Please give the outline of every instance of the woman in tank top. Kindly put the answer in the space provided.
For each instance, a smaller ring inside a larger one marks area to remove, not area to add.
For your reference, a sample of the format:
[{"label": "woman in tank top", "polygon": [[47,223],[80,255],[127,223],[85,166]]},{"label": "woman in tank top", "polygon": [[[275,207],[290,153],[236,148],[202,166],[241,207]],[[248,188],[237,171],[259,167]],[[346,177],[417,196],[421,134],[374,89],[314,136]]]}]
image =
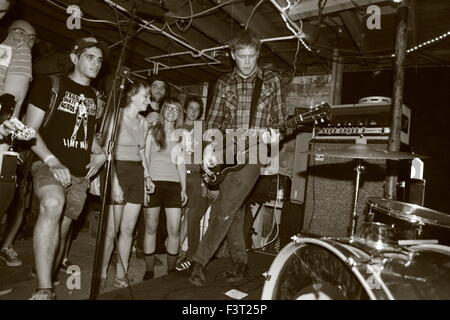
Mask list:
[{"label": "woman in tank top", "polygon": [[187,203],[186,186],[186,167],[183,158],[183,153],[179,139],[182,135],[183,115],[181,103],[173,98],[167,98],[160,111],[161,121],[149,131],[146,147],[146,155],[149,162],[149,171],[152,183],[148,207],[144,209],[145,224],[144,249],[146,268],[144,280],[152,279],[154,275],[155,249],[156,232],[158,226],[160,209],[164,206],[166,215],[168,238],[166,246],[168,272],[174,272],[178,254],[180,238],[181,208]]},{"label": "woman in tank top", "polygon": [[[148,162],[145,153],[145,144],[148,131],[148,124],[144,117],[138,113],[145,110],[150,103],[149,94],[149,85],[139,81],[135,81],[127,90],[125,107],[120,110],[114,153],[114,162],[112,176],[112,186],[111,203],[109,210],[102,264],[102,279],[106,279],[108,267],[114,245],[114,238],[119,234],[117,244],[118,258],[114,286],[122,288],[130,286],[127,274],[130,253],[132,245],[134,231],[144,199],[145,187],[150,188],[151,182],[149,178]],[[112,136],[112,121],[106,137]],[[105,148],[107,148],[110,139],[106,139]]]}]

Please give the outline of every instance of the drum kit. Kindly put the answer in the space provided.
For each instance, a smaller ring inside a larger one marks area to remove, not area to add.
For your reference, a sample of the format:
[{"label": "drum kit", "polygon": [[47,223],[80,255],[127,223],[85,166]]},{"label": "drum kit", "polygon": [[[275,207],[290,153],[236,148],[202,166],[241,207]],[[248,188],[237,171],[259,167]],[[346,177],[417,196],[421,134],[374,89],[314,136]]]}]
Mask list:
[{"label": "drum kit", "polygon": [[343,238],[329,237],[315,238],[298,235],[291,238],[294,240],[281,250],[266,273],[262,296],[262,300],[358,300],[362,299],[381,300],[426,300],[430,299],[445,300],[450,299],[450,241],[450,215],[413,204],[380,198],[368,198],[364,219],[356,229],[359,215],[356,209],[361,176],[364,171],[363,159],[405,160],[424,157],[413,153],[379,150],[367,144],[355,144],[343,149],[313,151],[308,153],[322,156],[352,159],[356,159],[356,169],[354,199],[349,237]]}]

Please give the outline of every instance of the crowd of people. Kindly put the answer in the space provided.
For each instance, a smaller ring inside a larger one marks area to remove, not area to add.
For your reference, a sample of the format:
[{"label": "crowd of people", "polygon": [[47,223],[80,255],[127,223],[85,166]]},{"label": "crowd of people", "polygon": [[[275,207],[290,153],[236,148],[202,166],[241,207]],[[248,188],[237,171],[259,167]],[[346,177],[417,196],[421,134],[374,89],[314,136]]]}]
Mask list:
[{"label": "crowd of people", "polygon": [[[246,165],[238,171],[229,173],[220,185],[219,190],[209,190],[202,180],[202,165],[193,159],[197,142],[193,134],[198,127],[201,131],[200,139],[209,138],[202,135],[204,129],[257,129],[273,127],[285,118],[285,108],[281,96],[281,79],[273,72],[261,69],[257,63],[261,43],[251,32],[244,30],[230,44],[231,55],[236,64],[234,71],[220,78],[215,87],[210,110],[203,121],[204,105],[202,98],[188,95],[183,105],[178,98],[169,94],[169,82],[157,77],[150,82],[132,80],[126,89],[124,101],[120,107],[113,154],[111,190],[102,258],[101,279],[106,282],[111,258],[115,245],[118,258],[113,285],[119,288],[129,287],[128,267],[133,245],[141,250],[145,260],[146,270],[142,280],[154,279],[159,242],[163,244],[167,259],[167,272],[190,270],[189,282],[197,286],[205,285],[205,267],[226,238],[234,267],[224,275],[229,283],[241,281],[248,269],[243,226],[243,204],[259,177],[260,165]],[[92,178],[104,167],[110,142],[113,138],[113,120],[108,123],[102,140],[96,133],[96,121],[99,117],[98,92],[90,85],[98,75],[109,50],[105,44],[92,36],[75,40],[69,54],[73,69],[66,75],[32,80],[31,50],[36,38],[36,32],[29,22],[18,20],[11,24],[7,38],[1,45],[9,50],[10,58],[0,66],[0,94],[11,93],[17,102],[12,117],[19,117],[21,108],[25,108],[23,123],[36,131],[36,137],[31,147],[33,158],[31,168],[33,191],[39,211],[33,234],[34,266],[33,271],[37,280],[36,290],[31,294],[31,300],[56,300],[54,287],[60,267],[67,267],[67,253],[70,243],[72,223],[80,217]],[[0,141],[4,142],[0,151],[0,166],[3,174],[0,180],[0,216],[6,212],[16,189],[16,159],[7,153],[12,147],[6,138],[17,129],[11,121],[5,120],[0,126]],[[11,268],[23,263],[11,245],[21,223],[15,223],[1,245],[1,257]],[[201,239],[200,222],[210,204],[211,208],[209,227]],[[167,236],[156,233],[163,212]],[[276,135],[268,130],[263,137],[267,143],[276,143]],[[1,284],[0,295],[8,294],[13,289]],[[188,249],[184,255],[180,255],[183,242],[187,237]],[[215,162],[203,155],[204,164]],[[261,84],[268,94],[260,94]],[[28,105],[22,105],[28,93]]]}]

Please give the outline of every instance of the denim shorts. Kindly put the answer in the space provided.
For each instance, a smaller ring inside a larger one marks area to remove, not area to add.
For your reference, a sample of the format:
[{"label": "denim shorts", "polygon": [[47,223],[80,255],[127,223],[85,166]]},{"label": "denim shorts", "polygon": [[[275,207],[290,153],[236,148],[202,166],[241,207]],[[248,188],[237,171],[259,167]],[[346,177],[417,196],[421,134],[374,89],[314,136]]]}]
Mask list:
[{"label": "denim shorts", "polygon": [[73,220],[77,220],[81,213],[87,196],[86,192],[91,182],[83,177],[78,177],[71,175],[71,185],[66,188],[53,176],[53,174],[45,164],[41,161],[37,161],[32,164],[31,170],[33,178],[33,184],[35,192],[43,187],[50,185],[58,185],[63,188],[65,197],[65,203],[63,215]]}]

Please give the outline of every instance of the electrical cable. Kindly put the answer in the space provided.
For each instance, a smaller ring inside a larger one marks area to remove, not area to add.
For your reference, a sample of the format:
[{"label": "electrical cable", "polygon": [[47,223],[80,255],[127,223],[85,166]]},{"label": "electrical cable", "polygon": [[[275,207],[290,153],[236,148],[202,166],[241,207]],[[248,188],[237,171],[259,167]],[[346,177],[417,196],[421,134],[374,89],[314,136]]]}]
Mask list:
[{"label": "electrical cable", "polygon": [[206,10],[202,12],[197,13],[190,16],[185,16],[167,15],[168,17],[176,19],[185,20],[193,18],[196,18],[205,15],[210,12],[220,8],[226,5],[230,4],[245,1],[243,0],[229,0],[225,2],[217,5]]},{"label": "electrical cable", "polygon": [[251,12],[251,13],[245,25],[245,29],[247,29],[250,21],[252,18],[254,14],[258,8],[263,2],[265,0],[260,0],[257,4],[253,9]]},{"label": "electrical cable", "polygon": [[187,32],[187,31],[191,25],[193,20],[193,19],[192,15],[194,14],[193,11],[192,0],[188,0],[190,8],[191,16],[191,17],[187,26],[183,28],[179,26],[178,21],[176,23],[177,28],[182,32]]}]

